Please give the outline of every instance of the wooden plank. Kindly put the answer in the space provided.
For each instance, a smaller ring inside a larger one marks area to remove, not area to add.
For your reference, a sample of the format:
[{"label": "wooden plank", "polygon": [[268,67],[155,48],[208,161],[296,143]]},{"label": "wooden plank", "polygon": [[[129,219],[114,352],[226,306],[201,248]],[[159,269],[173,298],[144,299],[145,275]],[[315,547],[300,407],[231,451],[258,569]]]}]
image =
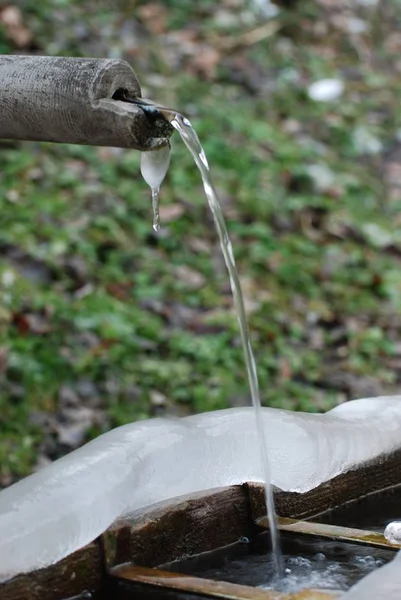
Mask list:
[{"label": "wooden plank", "polygon": [[[288,518],[278,517],[278,527],[280,531],[283,531],[312,536],[316,536],[333,540],[392,550],[397,552],[401,547],[399,544],[391,544],[381,533],[334,525],[330,525],[309,521],[304,521]],[[262,517],[255,522],[260,526],[267,529],[269,528],[268,518]]]},{"label": "wooden plank", "polygon": [[251,537],[258,531],[250,516],[250,509],[247,490],[245,486],[234,486],[192,495],[173,504],[165,502],[162,506],[147,512],[143,511],[139,514],[117,522],[104,536],[107,567],[131,561],[138,565],[152,567],[173,561],[181,557],[208,551],[236,542],[242,536]]},{"label": "wooden plank", "polygon": [[161,570],[135,566],[131,564],[127,564],[112,568],[110,575],[120,580],[128,581],[132,583],[163,588],[187,593],[200,594],[210,598],[217,598],[227,600],[333,600],[333,594],[317,590],[304,590],[300,593],[292,595],[283,594],[276,591],[225,582],[206,579]]},{"label": "wooden plank", "polygon": [[100,544],[94,542],[52,566],[27,574],[18,576],[7,582],[0,584],[0,600],[59,600],[78,595],[85,591],[98,591],[102,584],[104,574]]},{"label": "wooden plank", "polygon": [[[277,488],[274,489],[275,506],[277,514],[283,517],[305,519],[319,515],[324,519],[324,513],[347,503],[353,502],[373,493],[392,488],[401,484],[401,449],[387,456],[383,456],[369,463],[361,465],[356,469],[342,474],[305,493],[285,492]],[[254,520],[266,515],[263,484],[258,483],[249,483],[248,487],[252,516]]]}]

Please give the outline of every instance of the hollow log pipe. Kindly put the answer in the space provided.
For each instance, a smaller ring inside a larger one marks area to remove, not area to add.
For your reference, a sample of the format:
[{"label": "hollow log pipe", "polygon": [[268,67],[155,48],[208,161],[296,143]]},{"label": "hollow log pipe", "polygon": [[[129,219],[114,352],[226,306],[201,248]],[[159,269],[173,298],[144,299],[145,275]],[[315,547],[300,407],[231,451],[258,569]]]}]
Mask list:
[{"label": "hollow log pipe", "polygon": [[166,144],[173,131],[169,122],[161,115],[151,119],[138,105],[123,101],[124,97],[141,98],[141,87],[131,66],[123,60],[62,57],[13,55],[0,57],[0,138],[11,140],[24,140],[132,148],[145,151],[155,149]]}]

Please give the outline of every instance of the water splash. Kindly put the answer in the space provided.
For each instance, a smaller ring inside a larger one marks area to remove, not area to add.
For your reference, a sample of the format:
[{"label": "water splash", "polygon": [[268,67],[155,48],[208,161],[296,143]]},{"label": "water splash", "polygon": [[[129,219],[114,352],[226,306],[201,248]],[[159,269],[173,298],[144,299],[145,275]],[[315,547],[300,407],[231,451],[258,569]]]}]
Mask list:
[{"label": "water splash", "polygon": [[283,569],[276,518],[275,514],[269,462],[261,415],[261,405],[256,365],[251,345],[241,285],[236,267],[234,255],[221,206],[212,182],[209,165],[204,151],[197,135],[189,120],[178,113],[173,113],[174,117],[170,124],[177,130],[192,156],[201,174],[204,190],[214,219],[230,280],[240,331],[253,406],[254,408],[262,462],[264,470],[265,490],[266,501],[273,553],[275,560],[278,577],[283,577]]},{"label": "water splash", "polygon": [[144,179],[151,189],[151,193],[153,214],[153,229],[157,232],[160,228],[159,195],[160,187],[168,170],[170,162],[170,144],[168,144],[159,149],[147,152],[143,152],[141,156],[141,172]]}]

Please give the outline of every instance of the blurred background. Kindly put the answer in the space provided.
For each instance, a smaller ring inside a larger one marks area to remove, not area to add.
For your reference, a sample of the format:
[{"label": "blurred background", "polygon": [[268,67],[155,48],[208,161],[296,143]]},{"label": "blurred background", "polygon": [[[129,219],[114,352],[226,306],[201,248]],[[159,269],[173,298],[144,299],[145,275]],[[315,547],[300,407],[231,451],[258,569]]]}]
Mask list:
[{"label": "blurred background", "polygon": [[[168,0],[164,2],[132,0],[27,0],[0,5],[0,52],[119,58],[128,60],[138,75],[144,96],[180,110],[190,118],[204,144],[228,222],[244,292],[264,405],[320,412],[351,398],[401,392],[401,17],[398,0],[283,0],[274,4],[266,0]],[[0,486],[4,486],[110,428],[150,416],[177,416],[249,403],[249,392],[227,275],[197,172],[185,147],[174,134],[171,166],[161,193],[161,232],[153,233],[150,192],[139,173],[140,155],[137,151],[1,141],[0,198]]]}]

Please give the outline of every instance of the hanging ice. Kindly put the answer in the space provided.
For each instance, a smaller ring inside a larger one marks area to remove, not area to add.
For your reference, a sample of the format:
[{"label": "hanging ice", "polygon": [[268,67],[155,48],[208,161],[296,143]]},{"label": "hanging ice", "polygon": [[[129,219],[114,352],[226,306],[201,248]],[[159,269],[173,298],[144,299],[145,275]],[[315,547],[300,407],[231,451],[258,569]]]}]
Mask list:
[{"label": "hanging ice", "polygon": [[[0,493],[0,579],[6,579],[20,572],[26,572],[53,564],[97,537],[119,516],[157,502],[193,492],[250,481],[263,481],[263,473],[252,408],[242,408],[211,412],[175,420],[156,419],[134,423],[115,429]],[[344,404],[325,414],[294,413],[282,410],[266,408],[262,409],[263,427],[270,457],[273,484],[284,490],[305,492],[343,472],[401,446],[401,396],[359,400]]]},{"label": "hanging ice", "polygon": [[141,172],[144,179],[151,189],[153,213],[153,227],[156,232],[160,229],[159,204],[159,195],[160,187],[166,175],[170,162],[170,146],[169,144],[159,149],[147,152],[143,152],[141,155]]}]

